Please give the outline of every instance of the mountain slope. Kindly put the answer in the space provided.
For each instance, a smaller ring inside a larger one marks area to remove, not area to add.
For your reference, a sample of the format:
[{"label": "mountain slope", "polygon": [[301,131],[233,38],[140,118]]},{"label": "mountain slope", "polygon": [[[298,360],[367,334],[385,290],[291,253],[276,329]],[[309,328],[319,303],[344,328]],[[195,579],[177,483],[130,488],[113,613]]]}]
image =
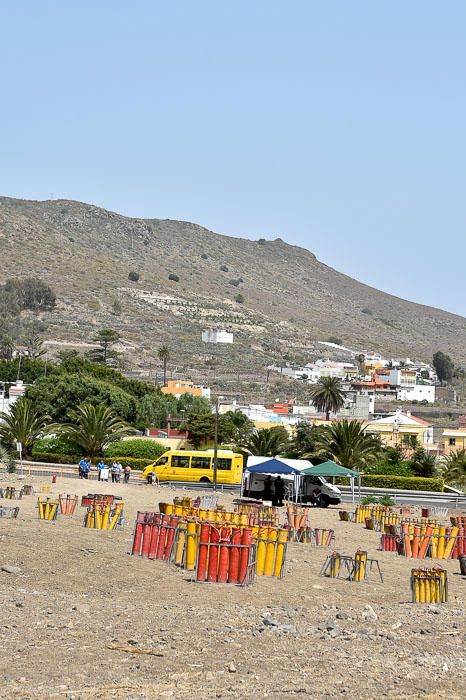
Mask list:
[{"label": "mountain slope", "polygon": [[[118,327],[128,345],[149,352],[162,341],[169,341],[183,353],[201,352],[200,329],[207,325],[221,325],[233,328],[242,347],[278,356],[286,346],[311,347],[315,341],[337,336],[347,345],[428,359],[436,349],[444,349],[457,359],[463,358],[466,341],[466,319],[434,308],[411,303],[364,285],[318,261],[312,253],[281,241],[254,241],[220,235],[192,223],[157,219],[133,219],[90,205],[68,200],[34,201],[0,198],[0,256],[9,263],[1,268],[2,278],[30,275],[41,277],[57,291],[57,309],[45,317],[56,340],[89,340],[98,326]],[[138,283],[127,280],[130,270],[141,274]],[[170,274],[179,276],[179,282],[168,280]],[[244,297],[244,303],[234,301],[238,293]],[[122,314],[114,313],[118,305],[122,304]]]}]

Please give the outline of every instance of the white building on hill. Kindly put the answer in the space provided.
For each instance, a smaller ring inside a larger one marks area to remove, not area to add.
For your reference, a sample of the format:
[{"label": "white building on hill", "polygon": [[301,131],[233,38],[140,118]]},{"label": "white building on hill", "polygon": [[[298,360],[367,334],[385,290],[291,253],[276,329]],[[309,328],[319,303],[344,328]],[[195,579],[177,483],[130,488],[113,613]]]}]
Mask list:
[{"label": "white building on hill", "polygon": [[212,343],[219,344],[217,343],[232,344],[233,342],[233,333],[223,329],[205,329],[202,333],[202,341],[206,343]]}]

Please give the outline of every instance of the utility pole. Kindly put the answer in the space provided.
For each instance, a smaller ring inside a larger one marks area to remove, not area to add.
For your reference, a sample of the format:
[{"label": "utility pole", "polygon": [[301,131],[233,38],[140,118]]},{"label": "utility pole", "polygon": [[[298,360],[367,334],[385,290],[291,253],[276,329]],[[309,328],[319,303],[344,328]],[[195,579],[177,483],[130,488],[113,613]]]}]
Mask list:
[{"label": "utility pole", "polygon": [[218,431],[219,409],[219,397],[217,396],[215,404],[215,411],[214,434],[214,449],[213,466],[214,494],[217,490],[218,463]]}]

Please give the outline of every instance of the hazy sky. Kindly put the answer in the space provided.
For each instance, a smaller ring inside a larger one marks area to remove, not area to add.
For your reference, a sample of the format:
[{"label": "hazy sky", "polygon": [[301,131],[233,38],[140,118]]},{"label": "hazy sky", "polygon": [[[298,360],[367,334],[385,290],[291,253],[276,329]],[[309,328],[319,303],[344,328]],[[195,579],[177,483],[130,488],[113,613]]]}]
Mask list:
[{"label": "hazy sky", "polygon": [[465,235],[466,183],[466,2],[395,1],[385,2],[237,0],[233,2],[193,0],[93,0],[0,0],[1,20],[0,194],[29,198],[69,198],[92,202],[129,215],[193,220],[221,233],[254,238],[281,238],[312,250],[322,261],[365,282],[398,295],[466,315]]}]

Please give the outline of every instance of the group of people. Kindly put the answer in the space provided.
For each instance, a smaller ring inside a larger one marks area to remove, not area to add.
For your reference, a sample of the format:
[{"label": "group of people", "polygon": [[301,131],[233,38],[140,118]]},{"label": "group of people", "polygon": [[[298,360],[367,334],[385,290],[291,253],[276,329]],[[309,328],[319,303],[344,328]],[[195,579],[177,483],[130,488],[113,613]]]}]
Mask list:
[{"label": "group of people", "polygon": [[282,478],[279,475],[273,482],[270,474],[265,478],[262,496],[262,501],[271,501],[273,506],[283,506],[283,504],[285,493],[285,484]]},{"label": "group of people", "polygon": [[[98,481],[109,481],[109,475],[111,478],[112,483],[119,483],[123,474],[125,483],[129,482],[131,472],[131,468],[128,464],[124,467],[118,461],[113,461],[112,465],[110,466],[102,460],[97,464],[98,476]],[[83,457],[78,464],[79,474],[79,478],[88,479],[90,471],[92,467],[91,461]]]}]

